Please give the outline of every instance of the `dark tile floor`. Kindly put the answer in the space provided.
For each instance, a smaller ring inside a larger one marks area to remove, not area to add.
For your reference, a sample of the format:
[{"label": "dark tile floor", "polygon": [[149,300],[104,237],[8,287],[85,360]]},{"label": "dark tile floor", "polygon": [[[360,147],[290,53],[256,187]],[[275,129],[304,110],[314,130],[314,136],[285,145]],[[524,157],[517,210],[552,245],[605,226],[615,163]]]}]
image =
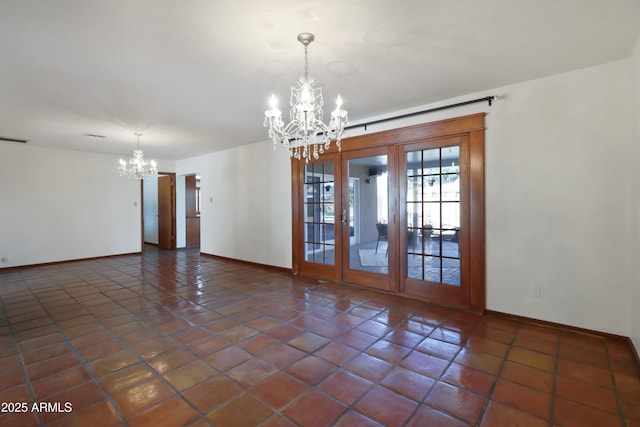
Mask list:
[{"label": "dark tile floor", "polygon": [[623,342],[489,316],[484,317],[351,287],[317,283],[272,270],[200,256],[192,251],[163,252],[150,247],[144,254],[0,271],[0,426],[50,425],[55,426],[115,425],[130,426],[471,426],[640,426],[640,378],[629,347]]}]

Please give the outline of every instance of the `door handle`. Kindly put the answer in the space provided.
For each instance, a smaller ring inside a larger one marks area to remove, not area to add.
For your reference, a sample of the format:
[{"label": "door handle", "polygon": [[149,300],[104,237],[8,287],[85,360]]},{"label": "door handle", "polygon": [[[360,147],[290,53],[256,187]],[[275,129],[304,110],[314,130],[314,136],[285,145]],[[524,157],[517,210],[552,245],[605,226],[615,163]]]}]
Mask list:
[{"label": "door handle", "polygon": [[347,222],[347,216],[346,209],[343,209],[342,212],[341,222],[344,224],[348,223]]}]

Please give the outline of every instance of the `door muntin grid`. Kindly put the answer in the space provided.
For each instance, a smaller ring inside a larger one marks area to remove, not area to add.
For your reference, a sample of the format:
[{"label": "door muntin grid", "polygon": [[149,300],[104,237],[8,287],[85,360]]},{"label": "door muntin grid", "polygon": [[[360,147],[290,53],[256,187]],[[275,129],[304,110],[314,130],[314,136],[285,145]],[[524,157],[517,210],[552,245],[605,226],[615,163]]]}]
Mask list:
[{"label": "door muntin grid", "polygon": [[335,206],[335,162],[307,163],[304,168],[304,222],[304,251],[305,261],[322,264],[335,265],[335,221],[336,217]]},{"label": "door muntin grid", "polygon": [[408,278],[456,286],[460,286],[460,253],[459,246],[461,203],[460,194],[460,146],[451,146],[410,152],[406,153],[407,177],[406,192],[407,274]]}]

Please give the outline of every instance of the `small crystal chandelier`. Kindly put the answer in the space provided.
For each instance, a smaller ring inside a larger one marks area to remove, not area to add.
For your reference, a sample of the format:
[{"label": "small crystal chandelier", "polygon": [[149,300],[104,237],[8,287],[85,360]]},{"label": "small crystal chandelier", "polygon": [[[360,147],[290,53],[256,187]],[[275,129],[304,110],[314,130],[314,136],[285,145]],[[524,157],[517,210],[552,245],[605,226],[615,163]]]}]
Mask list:
[{"label": "small crystal chandelier", "polygon": [[133,151],[133,156],[128,162],[122,159],[119,160],[119,165],[118,169],[120,176],[121,176],[133,179],[143,179],[147,177],[157,175],[157,167],[155,161],[151,160],[151,161],[144,160],[143,156],[143,152],[140,148],[140,139],[141,133],[134,133],[137,137],[137,149]]},{"label": "small crystal chandelier", "polygon": [[310,158],[316,159],[330,147],[331,140],[335,140],[336,144],[339,150],[345,126],[348,122],[347,111],[341,109],[342,103],[342,98],[338,95],[336,102],[337,107],[331,114],[331,120],[328,126],[323,122],[323,107],[324,103],[320,84],[308,76],[307,46],[316,38],[310,33],[302,33],[297,36],[297,40],[305,47],[305,61],[304,76],[291,87],[290,112],[290,122],[285,126],[282,119],[280,111],[277,107],[277,100],[273,94],[270,100],[270,109],[265,111],[264,126],[269,128],[269,136],[274,144],[274,149],[280,144],[290,150],[291,156],[299,160],[303,158],[308,162]]}]

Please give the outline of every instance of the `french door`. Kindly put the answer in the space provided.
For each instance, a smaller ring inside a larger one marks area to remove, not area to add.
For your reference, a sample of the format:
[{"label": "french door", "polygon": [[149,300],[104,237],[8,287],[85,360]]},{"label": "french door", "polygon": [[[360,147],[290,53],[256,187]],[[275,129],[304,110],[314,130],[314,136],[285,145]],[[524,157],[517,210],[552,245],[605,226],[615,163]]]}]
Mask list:
[{"label": "french door", "polygon": [[293,273],[348,283],[469,309],[479,312],[484,310],[483,120],[478,127],[478,116],[468,116],[474,119],[463,123],[470,131],[438,135],[428,125],[422,133],[413,128],[352,138],[343,144],[343,151],[324,154],[319,160],[302,163],[294,160],[293,199],[294,218],[293,231]]},{"label": "french door", "polygon": [[395,151],[392,146],[345,152],[341,157],[342,180],[341,187],[342,225],[342,281],[387,291],[397,291],[396,281],[397,273],[397,250],[391,243],[397,240],[393,213],[396,207],[395,176]]},{"label": "french door", "polygon": [[400,197],[401,215],[400,228],[405,232],[401,234],[401,247],[406,248],[401,257],[401,288],[404,293],[459,306],[467,306],[469,302],[469,263],[467,234],[470,226],[469,209],[469,153],[467,136],[455,136],[400,146]]}]

